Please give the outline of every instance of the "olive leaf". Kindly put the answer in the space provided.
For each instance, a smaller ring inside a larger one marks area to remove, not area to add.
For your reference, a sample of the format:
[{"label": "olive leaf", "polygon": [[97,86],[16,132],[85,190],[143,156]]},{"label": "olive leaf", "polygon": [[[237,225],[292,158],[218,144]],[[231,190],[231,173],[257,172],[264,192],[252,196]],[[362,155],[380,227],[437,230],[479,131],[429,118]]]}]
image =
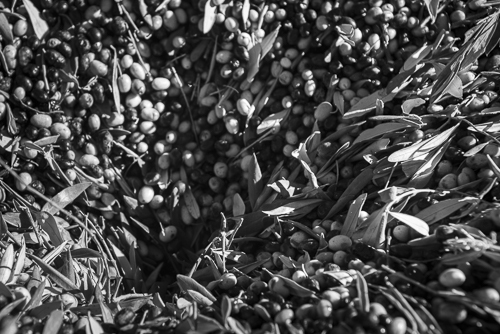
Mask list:
[{"label": "olive leaf", "polygon": [[77,259],[78,258],[102,258],[103,256],[102,254],[94,250],[87,248],[79,248],[77,249],[71,250],[71,254],[73,258]]},{"label": "olive leaf", "polygon": [[373,128],[368,129],[363,131],[359,135],[354,141],[352,145],[365,141],[370,140],[389,133],[409,128],[410,126],[406,124],[398,123],[385,123],[377,125]]},{"label": "olive leaf", "polygon": [[278,216],[289,215],[295,211],[302,208],[310,208],[311,210],[316,206],[320,204],[324,200],[318,199],[305,199],[307,200],[295,201],[287,201],[287,203],[279,206],[271,210],[263,211],[262,212],[267,215],[272,216]]},{"label": "olive leaf", "polygon": [[259,67],[260,61],[262,58],[262,48],[261,43],[256,43],[249,51],[249,59],[246,70],[247,74],[247,76],[246,80],[249,82],[253,81],[253,79],[258,72],[259,71]]},{"label": "olive leaf", "polygon": [[425,100],[422,99],[422,98],[416,97],[418,98],[408,99],[410,100],[405,100],[402,105],[402,112],[405,114],[410,114],[410,113],[413,109],[414,108],[422,105],[425,104]]},{"label": "olive leaf", "polygon": [[18,127],[15,120],[14,116],[9,103],[6,103],[5,105],[6,111],[7,125],[7,129],[8,133],[12,135],[16,135],[18,132]]},{"label": "olive leaf", "polygon": [[134,278],[134,274],[130,263],[123,252],[111,242],[108,243],[111,245],[111,250],[114,254],[118,262],[124,273],[125,278],[129,280],[133,280]]},{"label": "olive leaf", "polygon": [[11,29],[9,25],[8,19],[4,13],[0,13],[0,35],[6,40],[7,44],[12,44],[13,40],[13,34]]},{"label": "olive leaf", "polygon": [[250,7],[250,1],[248,0],[244,0],[241,13],[243,24],[245,27],[246,25],[249,17]]},{"label": "olive leaf", "polygon": [[387,208],[390,206],[387,204],[375,213],[370,223],[365,231],[362,239],[363,243],[364,243],[375,248],[380,248],[385,240],[385,232],[387,224],[388,219]]},{"label": "olive leaf", "polygon": [[413,53],[405,62],[403,66],[402,70],[406,71],[410,70],[417,65],[431,52],[433,47],[429,45],[424,45]]},{"label": "olive leaf", "polygon": [[262,174],[258,163],[257,156],[253,152],[249,165],[248,187],[249,199],[252,210],[256,210],[255,206],[258,196],[262,193],[263,185]]},{"label": "olive leaf", "polygon": [[193,301],[200,305],[207,306],[211,306],[213,303],[210,299],[204,296],[204,295],[197,291],[189,289],[187,289],[186,292]]},{"label": "olive leaf", "polygon": [[338,111],[340,112],[343,117],[345,113],[345,109],[344,96],[339,91],[335,91],[333,94],[333,102]]},{"label": "olive leaf", "polygon": [[460,124],[458,124],[426,140],[419,142],[415,143],[410,146],[397,151],[391,154],[388,158],[388,162],[402,162],[423,155],[427,153],[431,150],[442,145],[444,143],[449,140],[449,139],[455,130]]},{"label": "olive leaf", "polygon": [[366,314],[368,314],[370,310],[370,307],[369,292],[367,283],[363,275],[358,271],[356,271],[356,282],[357,290],[360,301],[360,307],[362,311]]},{"label": "olive leaf", "polygon": [[337,214],[361,192],[366,186],[372,182],[373,174],[373,168],[365,168],[349,185],[347,189],[343,192],[340,198],[334,205],[330,210],[324,219],[329,219]]},{"label": "olive leaf", "polygon": [[273,114],[272,114],[265,118],[257,128],[257,134],[261,134],[267,131],[268,130],[273,130],[279,127],[279,126],[282,121],[287,119],[290,113],[291,109],[288,108],[280,112]]},{"label": "olive leaf", "polygon": [[484,132],[493,133],[500,132],[500,122],[496,121],[492,121],[488,122],[469,126],[468,129],[469,131],[480,132]]},{"label": "olive leaf", "polygon": [[31,259],[48,275],[49,275],[54,282],[62,288],[69,291],[79,291],[79,289],[71,280],[60,273],[60,272],[48,265],[41,259],[31,254]]},{"label": "olive leaf", "polygon": [[341,230],[341,234],[346,236],[351,237],[355,231],[357,226],[359,215],[366,200],[368,194],[364,193],[351,203],[351,204],[347,215]]},{"label": "olive leaf", "polygon": [[112,87],[113,97],[116,109],[116,110],[120,110],[121,101],[120,100],[120,93],[118,85],[118,66],[120,66],[118,63],[116,50],[115,49],[113,62],[112,83]]},{"label": "olive leaf", "polygon": [[[274,275],[271,273],[272,276],[281,278],[284,282],[287,289],[288,288],[289,289],[291,294],[296,296],[303,297],[309,297],[314,295],[313,291],[304,287],[300,285],[296,282],[291,279],[281,275],[276,274]],[[266,270],[267,272],[267,269],[263,269]]]},{"label": "olive leaf", "polygon": [[53,135],[55,136],[50,136],[42,138],[34,142],[33,144],[39,146],[39,147],[43,147],[48,145],[55,144],[59,138],[59,135]]},{"label": "olive leaf", "polygon": [[216,17],[216,13],[217,7],[212,5],[212,1],[207,1],[205,5],[205,8],[203,22],[203,34],[207,34],[212,28],[215,23]]},{"label": "olive leaf", "polygon": [[466,198],[461,199],[459,198],[453,198],[444,200],[434,204],[422,210],[414,216],[425,221],[429,226],[447,217],[464,206],[471,203],[472,199]]},{"label": "olive leaf", "polygon": [[432,21],[430,22],[434,23],[436,19],[438,13],[438,9],[440,1],[441,0],[424,0],[424,2],[432,19]]},{"label": "olive leaf", "polygon": [[263,59],[272,48],[278,36],[279,31],[282,25],[278,25],[273,31],[269,33],[265,36],[260,44],[260,59]]},{"label": "olive leaf", "polygon": [[216,302],[216,299],[207,289],[192,278],[179,274],[175,277],[177,278],[177,283],[181,289],[181,290],[186,292],[189,290],[193,290],[198,292],[212,302]]},{"label": "olive leaf", "polygon": [[35,33],[37,37],[41,40],[43,40],[44,36],[48,33],[49,27],[46,21],[42,17],[40,12],[36,6],[29,0],[23,0],[26,10],[27,11]]},{"label": "olive leaf", "polygon": [[189,186],[187,186],[185,191],[183,195],[184,201],[189,212],[194,219],[196,219],[200,218],[200,210],[197,202]]},{"label": "olive leaf", "polygon": [[57,333],[61,327],[63,323],[64,317],[64,312],[60,310],[54,310],[46,321],[45,325],[43,329],[42,334],[48,334]]},{"label": "olive leaf", "polygon": [[242,198],[241,197],[237,192],[233,197],[233,216],[236,217],[244,214],[245,212],[245,205]]},{"label": "olive leaf", "polygon": [[45,213],[42,214],[45,215],[44,219],[43,219],[39,221],[40,225],[44,231],[48,234],[51,241],[56,247],[62,244],[64,241],[63,237],[62,237],[57,223],[52,215],[45,212]]},{"label": "olive leaf", "polygon": [[411,82],[407,80],[390,92],[387,88],[376,91],[370,95],[363,98],[346,112],[343,117],[346,119],[363,116],[373,110],[377,107],[377,101],[379,100],[385,103],[389,102],[403,89]]},{"label": "olive leaf", "polygon": [[52,198],[52,202],[56,203],[59,207],[56,207],[49,202],[48,202],[43,206],[42,210],[52,215],[57,213],[60,209],[65,207],[79,197],[86,189],[93,184],[90,182],[86,182],[84,183],[80,183],[70,187],[67,187]]},{"label": "olive leaf", "polygon": [[230,317],[232,309],[232,302],[230,298],[225,294],[222,296],[221,307],[221,312],[224,325],[227,325],[228,321],[229,316]]},{"label": "olive leaf", "polygon": [[420,234],[427,236],[429,235],[429,226],[426,222],[421,219],[414,216],[403,213],[389,211],[389,214],[401,222],[405,224],[413,229]]}]

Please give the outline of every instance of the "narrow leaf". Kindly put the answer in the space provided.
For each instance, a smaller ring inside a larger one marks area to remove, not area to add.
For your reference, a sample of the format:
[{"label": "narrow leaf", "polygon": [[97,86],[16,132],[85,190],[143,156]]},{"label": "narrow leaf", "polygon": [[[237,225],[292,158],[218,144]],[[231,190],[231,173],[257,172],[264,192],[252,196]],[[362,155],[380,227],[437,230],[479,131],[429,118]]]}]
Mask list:
[{"label": "narrow leaf", "polygon": [[247,22],[249,17],[250,7],[250,1],[248,0],[244,0],[241,13],[242,17],[243,25],[245,26]]},{"label": "narrow leaf", "polygon": [[364,234],[362,239],[364,243],[378,249],[382,246],[385,240],[385,232],[387,224],[387,214],[386,210],[388,205],[386,205],[378,211],[374,216]]},{"label": "narrow leaf", "polygon": [[11,29],[9,25],[8,19],[4,13],[0,13],[0,33],[7,43],[7,44],[11,44],[13,41],[13,34]]},{"label": "narrow leaf", "polygon": [[432,46],[428,45],[423,45],[420,49],[416,50],[405,62],[403,66],[403,71],[407,71],[411,69],[420,63],[432,50]]},{"label": "narrow leaf", "polygon": [[459,125],[459,124],[454,126],[439,134],[421,142],[414,143],[412,146],[406,147],[391,154],[388,158],[388,162],[402,162],[419,156],[427,153],[431,150],[435,148],[440,146],[448,140]]},{"label": "narrow leaf", "polygon": [[42,40],[43,38],[49,30],[49,27],[46,21],[42,17],[40,12],[36,6],[29,0],[23,0],[23,2],[27,11],[35,33],[38,38]]},{"label": "narrow leaf", "polygon": [[356,281],[358,296],[360,300],[360,307],[362,311],[367,315],[370,311],[370,307],[369,292],[367,283],[363,275],[358,271],[356,271],[357,279]]},{"label": "narrow leaf", "polygon": [[425,100],[424,100],[421,98],[412,98],[414,99],[410,99],[403,102],[402,107],[402,112],[405,114],[410,114],[410,113],[413,109],[414,108],[422,105],[425,104]]},{"label": "narrow leaf", "polygon": [[432,205],[422,210],[414,216],[423,220],[429,225],[431,225],[447,217],[467,204],[471,203],[471,200],[467,199],[454,198],[450,199],[447,199]]},{"label": "narrow leaf", "polygon": [[64,314],[63,311],[59,310],[54,310],[50,315],[46,322],[45,326],[44,326],[42,334],[49,334],[58,333],[63,323],[64,318]]},{"label": "narrow leaf", "polygon": [[104,334],[105,332],[104,330],[97,320],[92,317],[90,313],[88,315],[88,323],[87,325],[90,330],[91,334]]},{"label": "narrow leaf", "polygon": [[344,96],[339,91],[335,91],[333,94],[333,102],[338,111],[340,112],[343,117],[345,113],[345,105]]},{"label": "narrow leaf", "polygon": [[350,237],[352,236],[356,229],[360,213],[365,202],[367,197],[367,193],[363,193],[351,204],[347,215],[344,223],[341,230],[341,235],[344,235]]},{"label": "narrow leaf", "polygon": [[223,320],[225,326],[231,313],[232,309],[232,303],[230,298],[225,294],[222,296],[221,309],[222,318]]},{"label": "narrow leaf", "polygon": [[46,274],[50,276],[53,281],[62,288],[69,291],[78,291],[79,289],[70,279],[64,276],[59,272],[50,266],[46,264],[43,260],[33,255],[31,255],[31,257]]},{"label": "narrow leaf", "polygon": [[[67,205],[71,203],[87,189],[93,183],[89,182],[80,183],[70,187],[67,187],[52,198],[52,201],[58,204],[62,208],[66,207]],[[60,210],[54,206],[48,201],[41,210],[53,215]]]},{"label": "narrow leaf", "polygon": [[16,283],[23,269],[25,264],[26,254],[26,244],[24,238],[22,240],[22,245],[17,257],[16,262],[11,273],[11,277],[9,279],[8,283],[12,283],[10,284]]},{"label": "narrow leaf", "polygon": [[436,19],[438,13],[438,9],[440,1],[441,0],[424,0],[425,4],[432,19],[432,23],[434,23]]},{"label": "narrow leaf", "polygon": [[39,306],[41,303],[46,284],[46,280],[43,280],[38,286],[32,295],[31,299],[28,303],[25,308],[25,310],[30,310],[34,308]]},{"label": "narrow leaf", "polygon": [[192,192],[190,187],[188,186],[185,191],[183,195],[186,206],[189,212],[194,219],[196,219],[200,218],[200,210],[197,202]]},{"label": "narrow leaf", "polygon": [[114,55],[113,65],[112,80],[112,87],[113,97],[116,109],[120,110],[121,101],[120,100],[120,93],[117,80],[118,80],[118,66],[120,66],[118,63],[117,57],[117,53],[115,50]]},{"label": "narrow leaf", "polygon": [[71,250],[71,254],[73,258],[102,258],[103,256],[102,254],[94,250],[87,248],[78,248],[80,249]]},{"label": "narrow leaf", "polygon": [[263,188],[263,184],[262,175],[258,162],[258,161],[256,156],[254,152],[250,161],[249,167],[248,186],[249,199],[251,208],[255,210],[255,206],[257,199],[261,193]]},{"label": "narrow leaf", "polygon": [[355,198],[366,186],[372,182],[373,174],[373,169],[369,168],[366,168],[350,183],[348,187],[343,193],[340,198],[330,210],[325,218],[328,219],[334,216],[344,209],[343,208]]},{"label": "narrow leaf", "polygon": [[38,147],[43,147],[48,145],[55,144],[59,138],[59,135],[54,135],[56,136],[51,136],[45,137],[34,142],[33,144],[40,146]]},{"label": "narrow leaf", "polygon": [[257,128],[257,134],[261,134],[269,130],[275,129],[279,126],[282,121],[286,119],[289,115],[291,110],[290,109],[286,109],[282,111],[274,114],[272,114],[265,118]]},{"label": "narrow leaf", "polygon": [[296,201],[291,201],[284,205],[278,207],[271,210],[261,211],[265,214],[271,216],[277,216],[288,215],[299,209],[304,208],[308,208],[313,209],[323,201],[322,199],[306,199],[308,200]]},{"label": "narrow leaf", "polygon": [[398,123],[385,123],[377,125],[373,128],[365,130],[359,134],[359,135],[355,140],[352,145],[354,145],[358,143],[376,138],[385,134],[394,132],[405,129],[410,127],[409,125]]},{"label": "narrow leaf", "polygon": [[260,42],[259,44],[255,44],[249,51],[249,60],[247,66],[247,76],[246,81],[251,82],[259,70],[259,64],[261,59],[262,49]]},{"label": "narrow leaf", "polygon": [[133,280],[134,276],[130,263],[123,252],[112,243],[110,242],[111,247],[117,259],[119,264],[123,271],[125,276],[125,278]]},{"label": "narrow leaf", "polygon": [[40,224],[42,228],[49,236],[51,241],[56,247],[60,245],[64,242],[64,240],[59,230],[59,227],[55,219],[51,214],[45,213],[44,214],[45,216],[42,223]]},{"label": "narrow leaf", "polygon": [[285,283],[286,288],[290,289],[290,293],[296,296],[303,297],[309,297],[315,294],[314,293],[313,291],[304,287],[300,285],[296,282],[291,279],[281,275],[273,275],[274,277],[278,277],[282,279]]},{"label": "narrow leaf", "polygon": [[216,299],[207,289],[190,277],[179,274],[175,277],[177,277],[177,282],[180,287],[183,291],[192,290],[197,291],[203,295],[211,301],[215,303]]},{"label": "narrow leaf", "polygon": [[242,215],[244,215],[246,209],[243,200],[239,194],[237,192],[233,197],[233,216],[236,217]]},{"label": "narrow leaf", "polygon": [[429,226],[426,222],[419,218],[403,213],[394,212],[390,211],[389,214],[398,220],[407,225],[413,229],[420,234],[427,236],[429,235]]},{"label": "narrow leaf", "polygon": [[217,7],[212,5],[212,1],[207,1],[205,5],[205,9],[203,23],[203,33],[206,34],[210,31],[215,23],[216,17],[216,11]]},{"label": "narrow leaf", "polygon": [[261,43],[260,59],[263,59],[272,48],[278,35],[281,25],[278,25],[273,31],[267,34],[266,35],[263,39]]}]

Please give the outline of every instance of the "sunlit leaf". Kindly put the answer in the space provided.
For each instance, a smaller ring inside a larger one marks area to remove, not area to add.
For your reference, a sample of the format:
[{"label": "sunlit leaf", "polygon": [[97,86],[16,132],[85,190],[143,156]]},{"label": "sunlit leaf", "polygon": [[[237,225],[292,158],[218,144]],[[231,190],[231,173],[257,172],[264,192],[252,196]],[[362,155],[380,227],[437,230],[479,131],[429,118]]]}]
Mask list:
[{"label": "sunlit leaf", "polygon": [[401,222],[405,224],[413,229],[420,234],[425,236],[429,235],[429,226],[426,222],[421,219],[414,216],[403,213],[395,212],[390,211],[389,214]]},{"label": "sunlit leaf", "polygon": [[49,27],[46,21],[43,19],[41,14],[37,7],[29,0],[23,0],[26,10],[27,11],[35,33],[38,38],[42,40],[49,30]]},{"label": "sunlit leaf", "polygon": [[205,7],[203,22],[203,33],[206,34],[210,31],[215,23],[216,19],[216,13],[217,7],[212,5],[212,1],[207,1]]}]

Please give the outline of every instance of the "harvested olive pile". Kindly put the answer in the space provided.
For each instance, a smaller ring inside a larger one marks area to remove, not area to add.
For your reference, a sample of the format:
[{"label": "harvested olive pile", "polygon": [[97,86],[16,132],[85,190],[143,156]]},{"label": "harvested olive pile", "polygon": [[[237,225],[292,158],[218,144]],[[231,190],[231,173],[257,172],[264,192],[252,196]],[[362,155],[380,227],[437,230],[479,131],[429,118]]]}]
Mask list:
[{"label": "harvested olive pile", "polygon": [[496,245],[500,228],[500,101],[497,94],[500,83],[500,10],[496,1],[416,0],[282,0],[204,1],[158,0],[0,0],[0,251],[0,334],[99,333],[323,333],[327,334],[496,333],[500,331],[500,247]]}]

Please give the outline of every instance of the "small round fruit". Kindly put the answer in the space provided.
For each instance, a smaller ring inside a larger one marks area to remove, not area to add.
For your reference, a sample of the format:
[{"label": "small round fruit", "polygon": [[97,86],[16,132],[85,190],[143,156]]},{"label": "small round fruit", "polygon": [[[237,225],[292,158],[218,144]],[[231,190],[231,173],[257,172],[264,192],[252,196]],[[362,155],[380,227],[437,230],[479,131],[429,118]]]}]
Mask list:
[{"label": "small round fruit", "polygon": [[172,242],[170,241],[174,240],[177,234],[177,229],[175,226],[171,225],[169,226],[167,226],[161,230],[159,237],[160,241],[164,242],[165,243]]},{"label": "small round fruit", "polygon": [[232,273],[224,273],[226,274],[222,275],[218,283],[219,287],[224,290],[228,290],[236,286],[237,282],[237,277]]},{"label": "small round fruit", "polygon": [[404,225],[399,225],[395,227],[393,231],[393,235],[398,241],[406,243],[407,242],[410,240],[410,229],[408,226]]},{"label": "small round fruit", "polygon": [[457,187],[458,185],[457,175],[452,173],[449,173],[442,178],[439,183],[439,188],[447,189],[451,189]]},{"label": "small round fruit", "polygon": [[495,289],[491,287],[482,287],[477,289],[472,292],[475,297],[476,298],[482,302],[491,303],[498,303],[500,300],[500,296],[499,292]]},{"label": "small round fruit", "polygon": [[27,186],[33,181],[31,176],[29,173],[23,172],[19,174],[21,180],[16,180],[15,182],[17,190],[22,191],[26,190]]},{"label": "small round fruit", "polygon": [[65,293],[60,296],[64,309],[67,310],[71,309],[71,308],[79,306],[78,305],[78,301],[75,296],[69,293]]},{"label": "small round fruit", "polygon": [[333,237],[329,240],[329,249],[333,251],[347,250],[348,249],[352,246],[352,239],[344,235],[338,235]]},{"label": "small round fruit", "polygon": [[442,272],[439,277],[439,282],[444,286],[449,288],[453,288],[461,286],[466,280],[466,276],[462,270],[455,268],[451,268]]},{"label": "small round fruit", "polygon": [[387,329],[387,333],[390,334],[405,334],[407,330],[407,323],[404,317],[395,317],[388,326]]},{"label": "small round fruit", "polygon": [[149,186],[143,186],[140,190],[138,194],[138,201],[142,204],[147,204],[151,202],[155,194],[153,187]]}]

